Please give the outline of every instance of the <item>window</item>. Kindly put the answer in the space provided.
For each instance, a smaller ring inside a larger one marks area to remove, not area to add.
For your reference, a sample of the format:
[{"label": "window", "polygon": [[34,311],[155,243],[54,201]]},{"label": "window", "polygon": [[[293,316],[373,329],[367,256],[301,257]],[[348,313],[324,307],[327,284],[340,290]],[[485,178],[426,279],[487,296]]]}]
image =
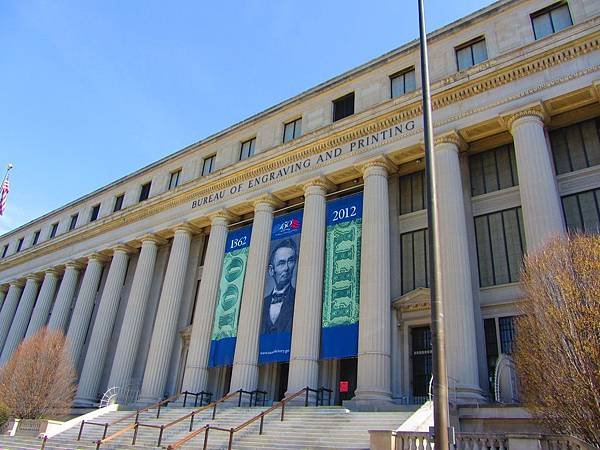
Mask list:
[{"label": "window", "polygon": [[24,240],[24,238],[20,238],[18,241],[17,246],[16,252],[17,252],[21,251]]},{"label": "window", "polygon": [[337,121],[354,114],[354,102],[355,96],[353,92],[349,94],[337,99],[333,101],[333,122]]},{"label": "window", "polygon": [[255,151],[256,138],[253,138],[241,143],[240,154],[239,161],[244,160],[248,158],[253,155],[254,155]]},{"label": "window", "polygon": [[562,203],[567,229],[572,232],[600,233],[600,188],[583,192],[562,197]]},{"label": "window", "polygon": [[78,217],[78,213],[75,214],[70,217],[69,231],[73,230],[76,226],[77,221]]},{"label": "window", "polygon": [[400,177],[400,215],[426,209],[427,206],[426,201],[427,189],[425,175],[425,171],[421,171]]},{"label": "window", "polygon": [[515,338],[515,332],[514,319],[513,315],[508,317],[500,317],[499,320],[500,347],[502,353],[507,354],[512,354],[513,345]]},{"label": "window", "polygon": [[141,202],[147,200],[149,196],[151,184],[151,182],[149,182],[142,185],[139,197],[139,202]]},{"label": "window", "polygon": [[33,240],[32,242],[32,246],[34,246],[38,243],[40,235],[41,230],[37,230],[34,234]]},{"label": "window", "polygon": [[50,237],[49,235],[50,239],[55,237],[57,233],[59,223],[57,222],[51,225]]},{"label": "window", "polygon": [[485,38],[479,38],[455,49],[456,55],[458,70],[461,71],[480,63],[488,59]]},{"label": "window", "polygon": [[213,172],[215,163],[216,155],[212,155],[207,157],[203,160],[202,174],[200,175],[205,176]]},{"label": "window", "polygon": [[391,97],[393,98],[401,96],[405,94],[416,90],[415,68],[411,68],[401,72],[390,76],[391,88]]},{"label": "window", "polygon": [[550,139],[555,167],[558,175],[582,169],[600,164],[600,119],[593,119],[555,130],[550,132]]},{"label": "window", "polygon": [[284,129],[283,140],[284,143],[288,142],[301,136],[302,131],[301,127],[303,119],[299,118],[284,125]]},{"label": "window", "polygon": [[170,173],[170,178],[168,188],[168,190],[172,190],[178,186],[180,181],[181,169],[178,170]]},{"label": "window", "polygon": [[561,2],[544,9],[533,14],[531,16],[535,39],[537,40],[557,32],[572,25],[572,21],[568,6],[565,2]]},{"label": "window", "polygon": [[124,194],[119,194],[121,195],[117,195],[115,199],[115,203],[113,208],[113,212],[116,212],[122,209],[123,205],[124,198]]},{"label": "window", "polygon": [[471,195],[474,196],[496,191],[518,185],[518,179],[514,148],[513,144],[509,144],[498,148],[473,155],[469,157],[471,188]]},{"label": "window", "polygon": [[428,250],[428,234],[427,229],[423,229],[405,233],[400,235],[401,251],[401,267],[402,295],[419,287],[429,287],[428,260],[427,254]]},{"label": "window", "polygon": [[522,216],[520,207],[474,217],[479,270],[480,287],[510,283],[519,281],[520,269],[525,246]]},{"label": "window", "polygon": [[5,258],[7,254],[9,246],[9,244],[5,244],[3,248],[2,254],[2,258]]},{"label": "window", "polygon": [[90,218],[90,222],[96,221],[98,217],[100,208],[100,204],[97,204],[92,207]]}]

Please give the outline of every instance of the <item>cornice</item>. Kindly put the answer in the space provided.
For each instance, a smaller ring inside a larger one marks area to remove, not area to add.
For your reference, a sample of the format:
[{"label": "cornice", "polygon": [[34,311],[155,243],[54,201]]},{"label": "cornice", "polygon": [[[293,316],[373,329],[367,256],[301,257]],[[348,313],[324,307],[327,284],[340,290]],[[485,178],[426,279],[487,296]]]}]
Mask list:
[{"label": "cornice", "polygon": [[[3,260],[0,264],[0,269],[4,270],[43,255],[55,252],[66,246],[83,241],[118,228],[125,223],[133,223],[175,207],[190,202],[194,199],[225,188],[276,169],[299,161],[328,149],[337,147],[356,139],[377,132],[421,115],[420,101],[416,96],[412,103],[401,105],[396,109],[365,120],[345,130],[337,130],[333,125],[322,132],[323,135],[332,128],[333,132],[312,142],[304,142],[298,147],[289,149],[285,154],[274,156],[279,147],[264,153],[263,159],[256,159],[253,167],[235,165],[223,171],[222,176],[215,176],[188,183],[182,186],[174,192],[169,191],[153,198],[143,204],[131,207],[26,250]],[[472,79],[458,80],[460,84],[454,87],[445,88],[440,92],[434,93],[431,106],[436,110],[461,102],[468,98],[478,95],[574,59],[600,48],[600,32],[594,31],[586,35],[505,67],[494,70],[493,61],[487,61],[489,72],[475,74]],[[356,115],[358,119],[371,116],[374,112],[370,110]],[[405,134],[405,137],[420,133],[419,128]],[[394,101],[383,105],[382,108],[394,105]],[[461,115],[475,114],[477,110]],[[456,120],[457,116],[453,116],[447,120]],[[598,65],[588,70],[598,70]],[[447,79],[439,84],[447,83]]]}]

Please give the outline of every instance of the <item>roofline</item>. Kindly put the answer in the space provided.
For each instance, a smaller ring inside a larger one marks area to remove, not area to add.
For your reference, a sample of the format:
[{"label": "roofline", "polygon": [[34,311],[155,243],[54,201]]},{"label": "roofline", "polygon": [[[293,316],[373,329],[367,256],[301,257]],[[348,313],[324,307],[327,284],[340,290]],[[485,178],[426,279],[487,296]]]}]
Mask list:
[{"label": "roofline", "polygon": [[[40,222],[59,212],[93,197],[159,166],[169,161],[180,157],[187,153],[251,124],[289,106],[317,95],[351,78],[359,75],[368,70],[383,64],[403,54],[413,50],[420,43],[417,38],[407,43],[354,68],[321,83],[275,105],[270,107],[209,136],[193,143],[156,161],[95,190],[26,223],[0,236],[0,239],[19,232],[36,222]],[[493,3],[427,34],[428,41],[432,42],[489,14],[500,9],[516,4],[520,0],[498,0]]]}]

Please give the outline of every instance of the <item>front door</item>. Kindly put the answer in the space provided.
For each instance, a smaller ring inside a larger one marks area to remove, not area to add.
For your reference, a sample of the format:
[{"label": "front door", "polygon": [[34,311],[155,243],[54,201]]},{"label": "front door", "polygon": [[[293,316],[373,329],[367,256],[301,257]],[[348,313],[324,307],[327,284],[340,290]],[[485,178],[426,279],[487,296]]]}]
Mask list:
[{"label": "front door", "polygon": [[339,393],[339,400],[338,404],[341,405],[344,400],[349,400],[354,397],[357,383],[357,357],[340,359],[340,376],[337,388]]},{"label": "front door", "polygon": [[284,398],[288,383],[289,367],[289,362],[283,362],[278,364],[278,371],[276,395],[275,401],[279,401]]}]

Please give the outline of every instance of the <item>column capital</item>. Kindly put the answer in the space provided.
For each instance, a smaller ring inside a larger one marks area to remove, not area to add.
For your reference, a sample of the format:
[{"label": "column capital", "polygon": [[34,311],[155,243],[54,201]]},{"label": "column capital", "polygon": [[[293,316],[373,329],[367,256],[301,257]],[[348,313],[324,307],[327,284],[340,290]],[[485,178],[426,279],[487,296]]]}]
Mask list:
[{"label": "column capital", "polygon": [[61,275],[62,271],[56,268],[47,268],[49,269],[45,269],[44,272],[45,276],[49,275],[54,277],[57,278]]},{"label": "column capital", "polygon": [[371,175],[381,175],[386,176],[390,173],[394,173],[396,169],[395,165],[385,156],[382,155],[377,157],[356,163],[354,166],[363,176],[363,178],[367,177]]},{"label": "column capital", "polygon": [[24,287],[25,283],[25,280],[23,279],[14,279],[16,280],[12,280],[8,283],[9,285],[9,287],[16,287],[20,288]]},{"label": "column capital", "polygon": [[324,195],[335,190],[335,184],[330,181],[324,176],[320,176],[309,179],[302,184],[303,191],[305,196],[312,194],[319,194]]},{"label": "column capital", "polygon": [[0,292],[2,292],[6,293],[9,289],[10,285],[9,283],[4,283],[6,284],[0,284]]},{"label": "column capital", "polygon": [[256,197],[251,200],[255,211],[260,208],[267,206],[272,209],[284,207],[284,203],[271,193],[265,193]]},{"label": "column capital", "polygon": [[217,225],[227,226],[231,222],[237,220],[238,216],[237,216],[226,209],[221,209],[209,214],[208,217],[210,220],[212,226],[219,226]]},{"label": "column capital", "polygon": [[127,253],[125,254],[130,254],[135,252],[135,249],[128,245],[121,243],[116,245],[111,248],[113,255],[118,252]]},{"label": "column capital", "polygon": [[147,243],[151,243],[157,246],[161,245],[165,245],[167,242],[167,240],[155,234],[149,233],[148,233],[139,238],[139,240],[142,244],[142,247],[147,241]]},{"label": "column capital", "polygon": [[25,279],[28,281],[34,281],[39,282],[43,279],[42,278],[39,273],[32,273],[34,274],[30,274],[26,275]]},{"label": "column capital", "polygon": [[183,222],[181,223],[176,225],[171,229],[173,230],[175,234],[182,233],[187,233],[192,235],[200,232],[199,228],[188,222]]},{"label": "column capital", "polygon": [[434,147],[444,144],[453,144],[456,148],[457,152],[461,151],[465,151],[468,147],[468,145],[464,139],[460,136],[456,130],[451,131],[435,137],[434,142]]},{"label": "column capital", "polygon": [[507,112],[501,116],[509,132],[513,133],[516,125],[517,126],[524,123],[531,122],[545,124],[549,119],[549,115],[545,107],[541,102],[538,102],[519,109]]},{"label": "column capital", "polygon": [[94,260],[98,262],[103,263],[107,261],[108,259],[105,255],[101,253],[96,252],[87,256],[88,263]]},{"label": "column capital", "polygon": [[84,266],[82,263],[72,260],[74,261],[69,261],[66,263],[65,264],[65,268],[69,268],[77,270],[80,270],[84,268]]}]

